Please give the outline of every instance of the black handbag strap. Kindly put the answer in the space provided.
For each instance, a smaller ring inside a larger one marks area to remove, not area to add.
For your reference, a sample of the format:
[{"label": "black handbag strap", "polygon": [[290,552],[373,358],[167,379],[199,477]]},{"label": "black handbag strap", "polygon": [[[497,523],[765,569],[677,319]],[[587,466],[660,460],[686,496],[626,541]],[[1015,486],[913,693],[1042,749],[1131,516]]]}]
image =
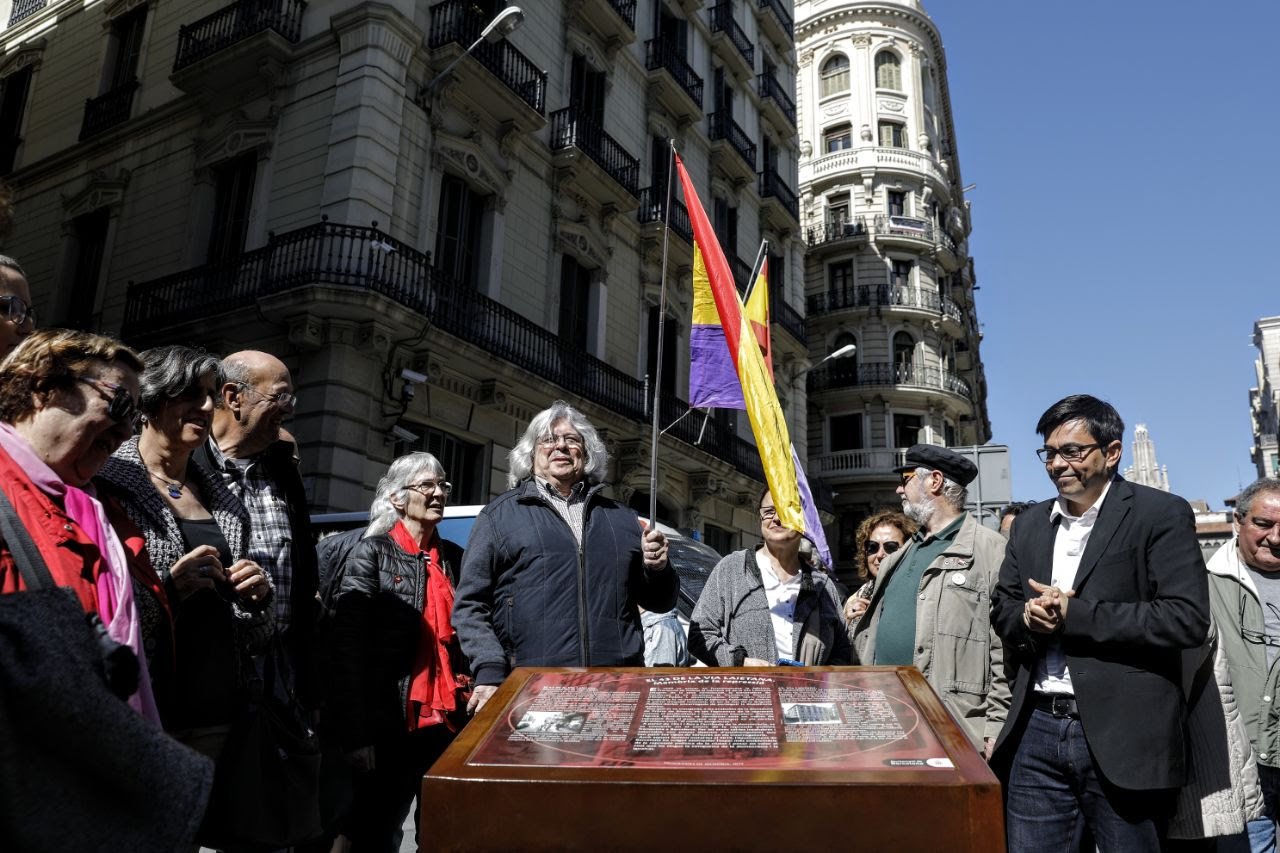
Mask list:
[{"label": "black handbag strap", "polygon": [[55,585],[47,567],[35,544],[19,520],[15,509],[5,493],[0,488],[0,537],[6,541],[13,558],[28,589],[34,591],[53,588]]}]

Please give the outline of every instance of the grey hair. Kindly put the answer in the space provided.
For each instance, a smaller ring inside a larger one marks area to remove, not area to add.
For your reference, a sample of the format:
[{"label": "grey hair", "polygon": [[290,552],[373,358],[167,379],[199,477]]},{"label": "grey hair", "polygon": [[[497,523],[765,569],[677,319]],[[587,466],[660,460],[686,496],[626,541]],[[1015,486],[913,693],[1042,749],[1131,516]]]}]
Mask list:
[{"label": "grey hair", "polygon": [[144,369],[140,376],[140,410],[143,415],[155,416],[167,402],[193,387],[205,376],[212,374],[218,386],[223,380],[221,364],[217,356],[202,350],[179,345],[170,345],[148,349],[141,354]]},{"label": "grey hair", "polygon": [[393,497],[405,499],[408,485],[424,472],[430,472],[442,480],[447,476],[444,468],[434,455],[426,452],[411,452],[394,460],[378,483],[369,513],[370,520],[362,539],[388,532],[401,517],[401,513],[392,502]]},{"label": "grey hair", "polygon": [[1260,494],[1264,492],[1275,492],[1280,494],[1280,478],[1264,477],[1255,481],[1248,486],[1237,496],[1235,512],[1236,516],[1241,519],[1250,512],[1253,501]]},{"label": "grey hair", "polygon": [[533,464],[537,444],[540,439],[551,435],[553,425],[560,420],[568,420],[571,426],[582,436],[584,443],[585,468],[584,473],[587,484],[593,485],[603,482],[608,469],[609,454],[598,432],[583,414],[563,400],[557,400],[552,405],[535,416],[522,436],[508,455],[509,469],[507,480],[509,488],[513,488],[521,482],[533,476]]},{"label": "grey hair", "polygon": [[253,380],[251,368],[244,361],[237,359],[229,359],[224,361],[222,365],[223,375],[223,382],[229,382],[238,384],[251,385]]},{"label": "grey hair", "polygon": [[0,267],[6,267],[14,270],[25,279],[28,277],[21,265],[11,256],[0,254]]},{"label": "grey hair", "polygon": [[[945,476],[940,497],[955,509],[963,509],[968,496],[966,487]],[[927,477],[934,469],[926,467],[917,467],[916,472],[916,477]]]}]

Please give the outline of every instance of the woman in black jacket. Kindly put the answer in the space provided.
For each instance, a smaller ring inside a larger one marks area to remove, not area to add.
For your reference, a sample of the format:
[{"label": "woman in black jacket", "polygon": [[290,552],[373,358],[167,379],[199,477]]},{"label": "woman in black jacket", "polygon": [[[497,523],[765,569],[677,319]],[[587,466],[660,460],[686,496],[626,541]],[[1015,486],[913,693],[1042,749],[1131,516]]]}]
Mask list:
[{"label": "woman in black jacket", "polygon": [[357,774],[352,812],[343,833],[352,841],[354,851],[396,851],[399,846],[400,827],[417,794],[422,776],[448,745],[465,720],[466,699],[459,696],[470,680],[450,619],[462,548],[440,538],[436,530],[451,488],[440,463],[429,453],[412,453],[395,460],[378,485],[367,531],[344,564],[335,605],[330,717],[341,745]]}]

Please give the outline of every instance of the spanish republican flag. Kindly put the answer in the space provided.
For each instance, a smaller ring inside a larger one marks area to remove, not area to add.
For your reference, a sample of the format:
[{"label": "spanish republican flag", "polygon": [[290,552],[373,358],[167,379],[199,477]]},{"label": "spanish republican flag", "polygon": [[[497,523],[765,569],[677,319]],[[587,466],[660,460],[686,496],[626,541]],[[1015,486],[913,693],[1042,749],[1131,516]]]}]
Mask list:
[{"label": "spanish republican flag", "polygon": [[[814,537],[807,527],[789,433],[773,383],[771,371],[737,291],[731,271],[683,163],[677,154],[675,163],[694,233],[694,313],[692,331],[691,372],[705,370],[709,373],[723,356],[715,347],[726,346],[733,371],[703,378],[725,385],[739,385],[737,403],[695,403],[691,397],[691,405],[746,409],[780,522],[787,527]],[[767,308],[767,289],[758,285],[753,291],[764,295]],[[768,316],[764,316],[766,332]]]},{"label": "spanish republican flag", "polygon": [[[735,364],[726,345],[726,336],[711,288],[702,252],[695,246],[693,281],[693,311],[691,341],[689,404],[695,408],[722,408],[742,410],[746,408]],[[752,334],[762,353],[770,380],[773,376],[771,346],[767,267],[767,257],[742,309]]]}]

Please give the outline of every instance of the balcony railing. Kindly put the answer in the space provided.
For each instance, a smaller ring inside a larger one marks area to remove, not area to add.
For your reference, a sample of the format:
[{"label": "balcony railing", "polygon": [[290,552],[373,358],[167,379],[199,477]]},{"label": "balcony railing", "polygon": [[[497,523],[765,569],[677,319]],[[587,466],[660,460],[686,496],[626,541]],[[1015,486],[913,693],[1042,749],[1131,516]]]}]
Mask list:
[{"label": "balcony railing", "polygon": [[937,312],[960,323],[963,315],[959,307],[953,300],[936,292],[908,286],[882,284],[853,286],[840,290],[831,290],[824,293],[811,294],[806,300],[807,314],[814,315],[855,308],[880,306],[885,307],[904,307]]},{"label": "balcony railing", "polygon": [[773,74],[759,74],[758,79],[758,94],[763,98],[771,99],[775,101],[792,126],[796,127],[797,119],[796,107],[792,98],[788,96],[780,82]]},{"label": "balcony railing", "polygon": [[786,32],[790,37],[794,38],[794,26],[792,17],[785,9],[779,0],[758,0],[758,7],[762,9],[767,9],[773,13]]},{"label": "balcony railing", "polygon": [[722,109],[711,114],[709,133],[711,139],[727,141],[754,172],[756,161],[756,146],[747,134],[734,120],[730,111],[726,109]]},{"label": "balcony railing", "polygon": [[901,236],[914,238],[932,243],[934,238],[934,228],[932,223],[928,220],[901,215],[876,215],[875,220],[875,227],[877,235]]},{"label": "balcony railing", "polygon": [[734,8],[732,4],[722,3],[711,8],[711,31],[724,33],[746,62],[749,67],[754,67],[754,46],[736,21],[733,14]]},{"label": "balcony railing", "polygon": [[[545,115],[547,74],[507,41],[503,39],[496,42],[482,42],[471,55],[539,115]],[[431,7],[431,22],[427,45],[433,49],[455,42],[465,49],[478,38],[487,22],[475,5],[465,0],[446,0]]]},{"label": "balcony railing", "polygon": [[810,371],[807,378],[807,391],[811,393],[843,388],[901,386],[941,390],[972,400],[972,392],[968,383],[955,373],[941,368],[905,363],[871,362],[863,363],[834,364]]},{"label": "balcony railing", "polygon": [[48,5],[48,0],[15,0],[7,26],[11,27],[42,10]]},{"label": "balcony railing", "polygon": [[[268,245],[227,261],[128,286],[123,334],[127,338],[197,317],[206,318],[253,305],[256,298],[312,284],[339,285],[377,292],[431,319],[434,327],[488,351],[552,383],[636,421],[648,421],[652,401],[645,381],[632,377],[580,349],[563,343],[557,335],[433,267],[429,256],[375,229],[324,222],[272,237]],[[661,397],[661,423],[674,425],[668,433],[732,464],[740,471],[760,481],[763,477],[756,447],[712,421],[703,429],[701,417],[679,418],[690,409],[687,403],[671,395]]]},{"label": "balcony railing", "polygon": [[302,14],[306,7],[304,0],[239,0],[191,24],[180,26],[177,50],[173,70],[177,72],[252,35],[269,30],[275,31],[292,44],[300,40]]},{"label": "balcony railing", "polygon": [[576,147],[582,151],[632,196],[638,195],[639,161],[633,157],[615,140],[576,107],[568,107],[552,113],[552,149],[557,150],[569,147]]},{"label": "balcony railing", "polygon": [[759,174],[759,187],[761,198],[771,197],[776,199],[790,215],[792,219],[798,222],[799,216],[798,198],[793,190],[784,183],[776,170],[768,169]]},{"label": "balcony railing", "polygon": [[687,61],[674,47],[658,39],[646,41],[646,69],[651,70],[665,69],[677,83],[701,109],[704,82]]},{"label": "balcony railing", "polygon": [[608,0],[609,4],[625,22],[630,29],[634,31],[635,27],[635,16],[637,0]]},{"label": "balcony railing", "polygon": [[771,299],[770,312],[773,321],[780,324],[785,329],[798,341],[802,343],[807,343],[805,319],[782,298],[774,296],[771,290]]},{"label": "balcony railing", "polygon": [[87,99],[79,139],[84,140],[128,120],[130,116],[134,94],[140,86],[136,78],[95,98]]},{"label": "balcony railing", "polygon": [[811,461],[811,472],[815,471],[819,475],[835,476],[844,475],[893,475],[893,469],[902,466],[905,461],[906,448],[875,448],[833,452],[815,457]]},{"label": "balcony railing", "polygon": [[[661,222],[665,220],[664,210],[667,193],[666,184],[661,184],[641,189],[639,195],[639,206],[637,216],[639,223]],[[671,230],[684,239],[686,243],[693,244],[691,223],[687,209],[683,203],[673,197],[670,224]]]},{"label": "balcony railing", "polygon": [[819,226],[812,226],[807,231],[807,242],[810,247],[815,247],[826,243],[853,238],[865,238],[868,233],[865,221],[861,216],[851,220],[843,220],[829,221]]}]

